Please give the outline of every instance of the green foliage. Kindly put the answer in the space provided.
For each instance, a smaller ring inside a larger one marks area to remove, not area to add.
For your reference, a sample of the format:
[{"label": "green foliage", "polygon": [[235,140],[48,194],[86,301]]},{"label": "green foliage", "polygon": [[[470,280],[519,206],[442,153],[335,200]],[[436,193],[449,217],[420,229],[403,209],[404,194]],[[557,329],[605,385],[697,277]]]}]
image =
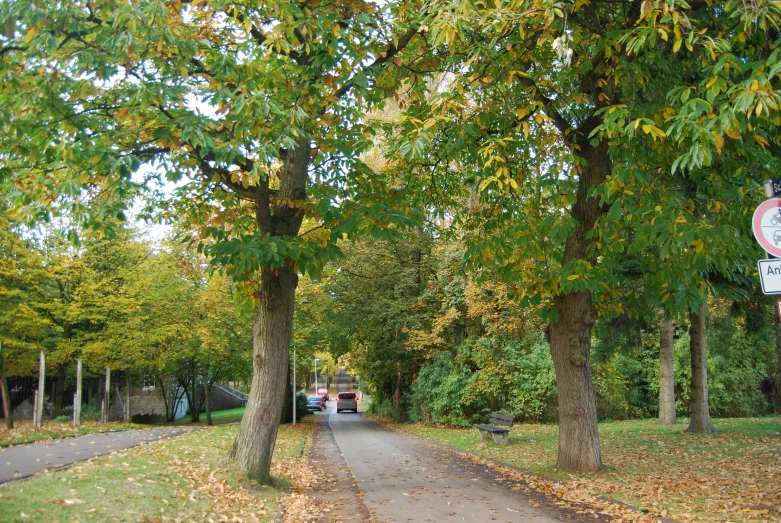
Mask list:
[{"label": "green foliage", "polygon": [[513,380],[509,389],[510,397],[507,408],[508,412],[518,417],[520,421],[542,421],[547,422],[555,420],[558,412],[556,381],[555,371],[548,344],[538,336],[530,337],[523,345],[529,349],[517,353],[517,358],[513,365]]},{"label": "green foliage", "polygon": [[408,399],[411,406],[409,415],[411,421],[420,421],[431,422],[453,426],[468,426],[485,412],[486,403],[485,399],[470,392],[470,386],[474,378],[467,368],[455,364],[450,353],[443,352],[435,355],[433,362],[422,367],[410,391]]},{"label": "green foliage", "polygon": [[[769,394],[772,384],[771,377],[775,363],[774,345],[775,341],[773,329],[767,328],[755,333],[748,333],[741,329],[734,328],[735,318],[724,319],[725,326],[733,325],[732,329],[713,329],[709,332],[708,339],[709,350],[708,361],[710,408],[713,415],[719,417],[737,417],[763,415],[772,412]],[[675,343],[676,385],[677,397],[676,408],[682,414],[688,412],[690,368],[690,360],[688,348],[689,336],[685,331]]]},{"label": "green foliage", "polygon": [[393,403],[390,397],[378,396],[376,397],[372,397],[372,401],[367,410],[370,413],[383,417],[393,419],[398,419],[399,410]]},{"label": "green foliage", "polygon": [[82,405],[81,414],[81,419],[85,421],[99,421],[102,415],[100,401],[98,395],[93,395],[90,399],[88,403]]},{"label": "green foliage", "polygon": [[296,416],[297,420],[302,419],[308,412],[307,407],[308,401],[306,391],[300,390],[296,392]]}]

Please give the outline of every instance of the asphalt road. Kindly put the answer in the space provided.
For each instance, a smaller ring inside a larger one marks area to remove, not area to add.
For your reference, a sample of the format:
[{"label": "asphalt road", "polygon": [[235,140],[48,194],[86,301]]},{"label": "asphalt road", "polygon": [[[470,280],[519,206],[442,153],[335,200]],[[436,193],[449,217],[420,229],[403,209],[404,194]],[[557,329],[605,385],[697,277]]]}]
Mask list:
[{"label": "asphalt road", "polygon": [[22,445],[0,449],[0,484],[27,477],[43,471],[55,469],[97,456],[155,441],[180,435],[189,429],[182,427],[171,427],[85,435],[77,437]]}]

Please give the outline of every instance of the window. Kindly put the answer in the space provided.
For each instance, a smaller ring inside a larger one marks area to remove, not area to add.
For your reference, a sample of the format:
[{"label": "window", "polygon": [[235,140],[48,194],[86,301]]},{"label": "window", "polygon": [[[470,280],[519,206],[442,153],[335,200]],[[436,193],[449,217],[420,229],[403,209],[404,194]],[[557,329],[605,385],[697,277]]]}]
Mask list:
[{"label": "window", "polygon": [[150,375],[146,374],[143,376],[142,391],[153,391],[155,390],[155,386],[153,377]]}]

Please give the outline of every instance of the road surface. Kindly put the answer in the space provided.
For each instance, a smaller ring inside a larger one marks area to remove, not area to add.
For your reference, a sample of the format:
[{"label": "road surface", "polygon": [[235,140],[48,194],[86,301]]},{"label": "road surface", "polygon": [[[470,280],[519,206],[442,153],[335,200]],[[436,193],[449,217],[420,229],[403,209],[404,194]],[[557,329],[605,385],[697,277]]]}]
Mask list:
[{"label": "road surface", "polygon": [[327,411],[318,414],[320,429],[307,456],[328,480],[308,493],[318,501],[336,507],[316,521],[397,521],[434,522],[455,521],[486,522],[490,521],[547,523],[565,521],[607,521],[607,518],[597,520],[579,515],[558,506],[543,495],[530,495],[522,491],[516,480],[507,480],[491,469],[465,459],[460,454],[436,444],[395,431],[389,431],[363,417],[360,413],[344,412],[337,414],[332,400]]},{"label": "road surface", "polygon": [[162,428],[93,434],[70,438],[34,443],[4,448],[0,448],[0,484],[27,477],[40,472],[59,468],[76,462],[154,441],[180,435],[190,429],[182,427]]}]

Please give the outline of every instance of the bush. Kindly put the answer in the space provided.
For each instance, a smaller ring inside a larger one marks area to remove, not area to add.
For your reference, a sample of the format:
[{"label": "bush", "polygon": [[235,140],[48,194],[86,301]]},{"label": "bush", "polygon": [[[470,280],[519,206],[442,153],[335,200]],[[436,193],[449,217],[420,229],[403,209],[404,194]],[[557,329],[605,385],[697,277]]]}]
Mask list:
[{"label": "bush", "polygon": [[467,426],[471,424],[470,413],[472,405],[471,396],[468,391],[472,382],[472,377],[467,369],[455,364],[450,353],[443,352],[436,355],[433,363],[422,367],[408,397],[411,405],[409,414],[411,421],[435,422],[453,426]]},{"label": "bush", "polygon": [[93,395],[88,404],[82,404],[81,417],[81,421],[99,421],[101,417],[100,399],[97,395]]},{"label": "bush", "polygon": [[297,420],[301,419],[308,414],[307,401],[307,395],[305,391],[299,390],[296,394],[296,416]]},{"label": "bush", "polygon": [[392,418],[396,418],[398,411],[390,398],[379,396],[373,398],[367,410],[367,412],[383,417]]},{"label": "bush", "polygon": [[61,415],[56,417],[53,421],[56,423],[67,423],[72,421],[72,417],[67,415]]},{"label": "bush", "polygon": [[556,420],[558,411],[558,392],[556,384],[556,377],[549,346],[541,337],[531,337],[527,340],[529,349],[524,350],[519,346],[513,364],[514,373],[510,388],[508,411],[517,417],[520,422],[547,422]]}]

